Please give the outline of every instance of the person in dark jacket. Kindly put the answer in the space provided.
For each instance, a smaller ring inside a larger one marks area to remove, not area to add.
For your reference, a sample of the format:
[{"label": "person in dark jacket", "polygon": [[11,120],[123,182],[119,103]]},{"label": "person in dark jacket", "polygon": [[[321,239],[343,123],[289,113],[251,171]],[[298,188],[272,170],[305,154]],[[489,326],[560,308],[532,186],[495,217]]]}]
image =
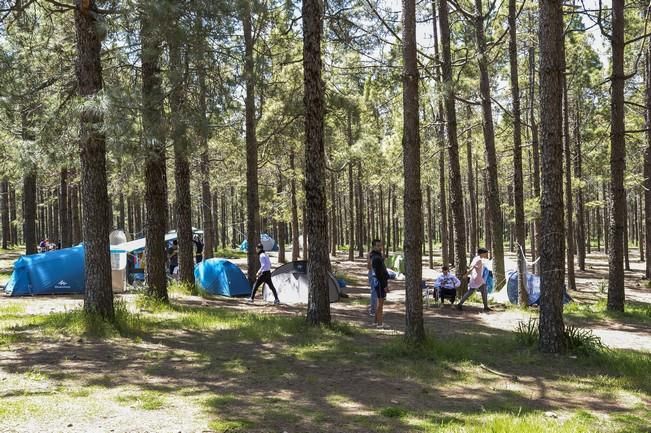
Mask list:
[{"label": "person in dark jacket", "polygon": [[372,244],[372,251],[370,255],[371,267],[373,272],[372,283],[373,288],[377,296],[377,304],[375,314],[375,325],[379,328],[383,328],[383,307],[384,301],[389,290],[388,285],[389,275],[386,268],[382,251],[383,246],[381,240],[375,239]]}]

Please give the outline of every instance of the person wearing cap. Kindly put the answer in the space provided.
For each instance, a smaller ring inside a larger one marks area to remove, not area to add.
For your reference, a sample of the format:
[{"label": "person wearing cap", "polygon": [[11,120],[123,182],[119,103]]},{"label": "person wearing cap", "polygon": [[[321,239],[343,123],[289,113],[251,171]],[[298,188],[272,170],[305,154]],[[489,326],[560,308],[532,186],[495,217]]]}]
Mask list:
[{"label": "person wearing cap", "polygon": [[256,248],[259,256],[260,264],[260,268],[257,273],[256,280],[251,296],[248,301],[253,304],[256,292],[262,284],[266,284],[272,292],[275,298],[274,305],[280,304],[276,289],[273,284],[271,276],[271,262],[269,258],[265,253],[263,245],[259,243]]},{"label": "person wearing cap", "polygon": [[458,310],[462,310],[463,303],[477,290],[481,293],[484,306],[484,311],[491,311],[488,305],[488,296],[486,283],[483,278],[483,270],[484,266],[482,260],[488,258],[488,250],[484,248],[479,248],[476,255],[472,260],[469,271],[467,275],[470,279],[468,285],[468,289],[459,302],[456,307]]}]

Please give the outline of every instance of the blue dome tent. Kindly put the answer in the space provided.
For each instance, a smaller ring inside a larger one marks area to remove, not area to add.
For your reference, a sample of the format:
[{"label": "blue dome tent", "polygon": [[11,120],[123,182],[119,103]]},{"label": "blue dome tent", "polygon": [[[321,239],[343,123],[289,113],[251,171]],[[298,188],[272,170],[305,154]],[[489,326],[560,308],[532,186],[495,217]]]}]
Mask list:
[{"label": "blue dome tent", "polygon": [[15,263],[12,275],[5,289],[5,293],[10,296],[42,295],[55,294],[83,294],[85,290],[85,262],[83,245],[74,247],[21,257]]},{"label": "blue dome tent", "polygon": [[251,292],[251,288],[247,279],[241,270],[234,264],[228,260],[214,258],[200,262],[195,268],[194,272],[196,283],[199,286],[209,294],[220,295],[232,297],[239,296],[250,296]]}]

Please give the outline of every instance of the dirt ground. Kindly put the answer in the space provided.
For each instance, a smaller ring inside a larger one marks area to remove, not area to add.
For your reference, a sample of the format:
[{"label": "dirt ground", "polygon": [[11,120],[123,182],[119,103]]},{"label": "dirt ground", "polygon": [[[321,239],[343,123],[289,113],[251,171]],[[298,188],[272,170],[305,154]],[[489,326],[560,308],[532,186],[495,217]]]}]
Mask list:
[{"label": "dirt ground", "polygon": [[[364,425],[360,419],[371,418],[376,407],[393,406],[427,409],[436,401],[437,410],[483,412],[487,401],[505,401],[517,394],[522,406],[544,410],[589,410],[599,413],[623,412],[641,405],[651,407],[648,396],[619,395],[609,399],[591,394],[590,390],[574,391],[570,400],[563,384],[539,376],[531,367],[518,370],[518,382],[474,367],[475,382],[442,378],[440,385],[424,388],[418,381],[400,377],[374,377],[365,366],[347,364],[331,365],[288,358],[279,347],[255,347],[227,345],[209,336],[179,330],[173,333],[140,340],[101,341],[67,338],[39,341],[37,345],[19,343],[0,349],[0,398],[5,402],[15,396],[62,395],[60,402],[50,409],[50,416],[26,417],[4,424],[0,410],[0,432],[207,432],[207,414],[199,403],[211,395],[224,397],[215,413],[232,415],[243,411],[252,423],[262,422],[272,431],[285,432],[314,431],[376,431],[372,426]],[[515,308],[497,306],[493,312],[483,313],[479,304],[470,302],[461,312],[447,306],[425,308],[425,325],[437,338],[449,338],[474,332],[496,335],[512,330],[520,320],[527,320],[532,314]],[[370,328],[372,320],[365,311],[369,299],[364,263],[332,259],[335,271],[344,273],[349,280],[346,301],[331,304],[334,319]],[[580,325],[592,329],[608,347],[651,352],[651,323],[622,324],[605,319]],[[607,278],[607,263],[604,255],[590,255],[586,272],[577,272],[578,291],[571,294],[577,303],[593,303],[604,294],[599,293],[600,281]],[[30,315],[68,310],[83,305],[81,297],[55,297],[11,298],[0,296],[0,308],[19,303]],[[303,315],[304,307],[283,306],[279,308],[264,304],[249,305],[241,300],[213,299],[185,296],[176,302],[274,314]],[[404,327],[404,283],[395,280],[388,296],[385,321],[389,329],[372,331],[376,338],[401,334]],[[644,265],[633,259],[633,270],[627,273],[627,299],[651,304],[651,291],[642,279]],[[167,395],[181,392],[182,397],[166,398],[164,410],[142,410],[142,389]],[[208,360],[196,355],[205,344],[216,345]],[[260,381],[260,375],[250,375],[248,371],[267,368],[271,371],[269,380]],[[230,366],[232,375],[215,370],[214,364]],[[272,376],[282,359],[291,365]],[[424,267],[424,279],[433,278],[436,272]],[[507,270],[513,263],[513,257],[508,257]],[[291,406],[291,415],[281,408]],[[128,404],[114,404],[116,398]],[[246,401],[236,397],[247,394]],[[134,295],[123,295],[128,301]],[[85,399],[83,404],[73,397]],[[38,412],[37,408],[21,408]],[[221,431],[235,431],[227,427]]]}]

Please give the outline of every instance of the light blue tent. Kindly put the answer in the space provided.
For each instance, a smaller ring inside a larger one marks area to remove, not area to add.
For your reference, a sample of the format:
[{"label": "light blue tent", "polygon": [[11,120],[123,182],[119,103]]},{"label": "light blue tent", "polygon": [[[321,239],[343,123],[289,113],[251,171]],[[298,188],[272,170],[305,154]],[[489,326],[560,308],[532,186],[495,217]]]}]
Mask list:
[{"label": "light blue tent", "polygon": [[6,294],[14,296],[58,294],[83,294],[85,290],[85,262],[83,245],[74,247],[21,257],[14,264],[14,270],[5,289]]},{"label": "light blue tent", "polygon": [[[278,251],[279,249],[278,245],[274,239],[269,235],[263,232],[260,236],[260,242],[263,246],[266,251]],[[247,251],[248,247],[248,241],[245,239],[239,246],[240,251]]]},{"label": "light blue tent", "polygon": [[[529,305],[538,305],[540,300],[540,276],[529,273],[527,273],[527,281],[528,301]],[[507,280],[506,289],[509,301],[513,304],[518,304],[518,271],[508,271],[506,276]],[[563,303],[566,304],[572,300],[564,287],[564,292]]]},{"label": "light blue tent", "polygon": [[247,279],[241,270],[234,264],[228,260],[213,258],[201,262],[195,267],[194,272],[196,284],[208,293],[211,294],[233,297],[238,296],[250,296],[251,292],[251,288]]}]

